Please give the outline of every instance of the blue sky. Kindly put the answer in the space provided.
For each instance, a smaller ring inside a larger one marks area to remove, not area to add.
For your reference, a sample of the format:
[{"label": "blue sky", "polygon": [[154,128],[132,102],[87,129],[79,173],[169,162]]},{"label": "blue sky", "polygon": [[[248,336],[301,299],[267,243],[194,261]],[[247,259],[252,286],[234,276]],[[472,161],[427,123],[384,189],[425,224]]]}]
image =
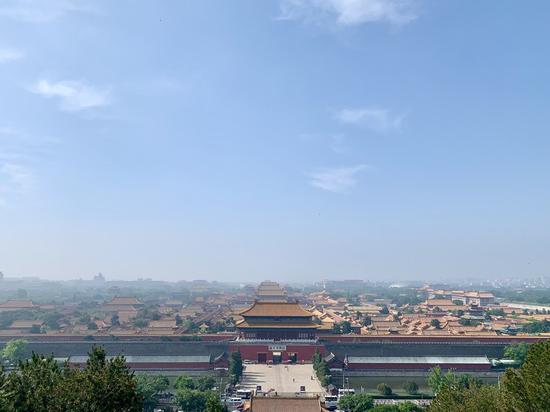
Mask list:
[{"label": "blue sky", "polygon": [[7,276],[36,275],[58,279],[89,277],[100,271],[110,278],[261,280],[301,281],[329,278],[398,279],[445,279],[548,275],[550,266],[550,103],[548,2],[441,0],[303,0],[167,1],[3,0],[0,4],[0,268]]}]

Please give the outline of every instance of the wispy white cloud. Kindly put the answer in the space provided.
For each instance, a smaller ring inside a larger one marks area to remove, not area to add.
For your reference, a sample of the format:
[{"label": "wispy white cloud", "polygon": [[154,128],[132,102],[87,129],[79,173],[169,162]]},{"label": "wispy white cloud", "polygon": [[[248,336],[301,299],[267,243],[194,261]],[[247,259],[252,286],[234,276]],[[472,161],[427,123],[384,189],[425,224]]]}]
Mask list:
[{"label": "wispy white cloud", "polygon": [[335,193],[342,193],[349,192],[357,183],[357,175],[366,169],[368,165],[362,164],[349,167],[330,168],[320,169],[311,173],[308,175],[310,179],[309,183],[313,186],[317,188]]},{"label": "wispy white cloud", "polygon": [[53,21],[69,13],[76,12],[89,12],[94,10],[87,0],[2,0],[0,7],[0,17],[5,17],[20,21],[32,23],[44,23]]},{"label": "wispy white cloud", "polygon": [[13,196],[25,195],[29,193],[33,185],[34,177],[32,171],[26,167],[20,164],[8,162],[2,163],[0,161],[0,206],[8,204],[8,199]]},{"label": "wispy white cloud", "polygon": [[22,51],[8,48],[9,49],[0,49],[0,64],[10,62],[16,61],[21,59],[24,58],[24,54]]},{"label": "wispy white cloud", "polygon": [[302,20],[308,22],[321,23],[332,20],[335,20],[338,25],[346,26],[359,25],[364,23],[383,22],[389,23],[393,25],[403,25],[409,23],[417,18],[416,9],[416,0],[282,0],[281,5],[281,15],[280,19],[295,20]]},{"label": "wispy white cloud", "polygon": [[341,110],[336,114],[336,118],[343,123],[365,127],[380,133],[385,133],[400,130],[404,116],[402,115],[394,115],[389,110],[377,108],[359,108],[357,109],[345,109]]},{"label": "wispy white cloud", "polygon": [[93,108],[109,105],[111,101],[110,95],[110,91],[106,89],[100,89],[81,81],[73,81],[69,80],[57,82],[50,82],[46,80],[40,80],[30,89],[32,92],[47,98],[59,98],[61,110],[73,112]]}]

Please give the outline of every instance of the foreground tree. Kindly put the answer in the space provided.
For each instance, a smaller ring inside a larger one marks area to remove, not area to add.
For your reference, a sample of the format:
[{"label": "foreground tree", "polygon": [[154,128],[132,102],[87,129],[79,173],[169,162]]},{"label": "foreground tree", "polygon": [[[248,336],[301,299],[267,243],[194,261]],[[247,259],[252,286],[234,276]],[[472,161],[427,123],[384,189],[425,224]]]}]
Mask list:
[{"label": "foreground tree", "polygon": [[168,389],[169,385],[169,381],[167,377],[160,375],[154,375],[140,374],[135,377],[137,384],[137,392],[141,395],[143,402],[143,411],[148,412],[153,411],[158,404],[160,395]]},{"label": "foreground tree", "polygon": [[186,375],[180,375],[176,380],[174,384],[175,388],[178,389],[196,389],[195,384],[195,382],[190,376]]},{"label": "foreground tree", "polygon": [[545,341],[532,344],[528,352],[524,363],[520,369],[507,369],[501,382],[502,404],[505,411],[537,412],[550,410],[550,341]]},{"label": "foreground tree", "polygon": [[27,352],[27,346],[28,342],[23,339],[15,339],[8,342],[0,352],[0,358],[14,364],[26,358]]},{"label": "foreground tree", "polygon": [[51,356],[47,358],[34,354],[30,360],[19,363],[18,370],[11,372],[7,377],[2,374],[0,381],[0,411],[13,412],[138,412],[142,410],[142,397],[137,391],[136,383],[133,375],[127,367],[123,357],[118,357],[107,361],[104,349],[94,348],[90,354],[89,360],[85,369],[60,368]]},{"label": "foreground tree", "polygon": [[433,401],[428,410],[431,412],[470,412],[474,411],[479,412],[495,412],[499,411],[499,392],[497,388],[492,386],[483,386],[481,387],[473,386],[469,388],[462,388],[454,384],[441,390]]},{"label": "foreground tree", "polygon": [[442,382],[435,398],[429,409],[432,412],[467,412],[471,411],[490,412],[531,412],[550,411],[550,340],[530,345],[524,365],[518,369],[508,369],[501,380],[500,390],[492,386],[482,386],[479,381],[471,378],[450,380],[441,377],[440,371],[435,370],[429,378],[433,383]]},{"label": "foreground tree", "polygon": [[422,412],[426,409],[413,403],[408,401],[405,402],[402,402],[396,405],[377,405],[368,411],[370,412]]},{"label": "foreground tree", "polygon": [[509,345],[505,348],[504,355],[506,358],[515,360],[520,367],[524,363],[528,353],[529,347],[527,343],[521,342],[523,343],[517,343]]},{"label": "foreground tree", "polygon": [[140,412],[142,408],[142,399],[137,390],[137,385],[133,374],[126,365],[124,357],[118,356],[109,361],[103,348],[95,348],[91,351],[85,370],[66,370],[67,384],[72,386],[71,390],[67,397],[73,411],[104,412]]},{"label": "foreground tree", "polygon": [[441,391],[448,388],[453,388],[457,390],[470,388],[471,387],[478,387],[482,385],[482,381],[478,378],[472,376],[468,374],[457,375],[453,370],[449,370],[445,373],[443,373],[440,367],[436,366],[430,370],[427,381],[428,385],[436,396]]},{"label": "foreground tree", "polygon": [[174,398],[177,405],[187,412],[219,412],[223,411],[223,406],[217,394],[211,391],[209,392],[204,392],[194,389],[178,389]]},{"label": "foreground tree", "polygon": [[64,399],[64,378],[61,370],[53,358],[45,358],[39,355],[33,354],[31,360],[19,363],[19,372],[12,372],[5,381],[5,398],[6,410],[11,411],[41,412],[45,411],[60,412],[67,410]]},{"label": "foreground tree", "polygon": [[352,412],[366,412],[373,408],[374,405],[373,400],[369,395],[363,393],[359,393],[361,394],[347,395],[343,396],[339,402],[339,407],[340,409]]}]

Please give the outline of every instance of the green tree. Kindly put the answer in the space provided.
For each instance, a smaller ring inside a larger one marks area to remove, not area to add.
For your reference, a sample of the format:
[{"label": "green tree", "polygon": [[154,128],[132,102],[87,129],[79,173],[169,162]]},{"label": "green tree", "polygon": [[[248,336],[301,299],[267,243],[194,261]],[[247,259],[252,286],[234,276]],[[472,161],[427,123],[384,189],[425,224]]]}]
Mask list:
[{"label": "green tree", "polygon": [[139,328],[144,328],[148,326],[149,321],[145,319],[139,318],[137,318],[133,320],[133,326]]},{"label": "green tree", "polygon": [[60,313],[56,312],[50,312],[52,313],[47,313],[44,317],[44,322],[47,327],[52,330],[58,330],[59,328],[59,322],[62,318],[63,317]]},{"label": "green tree", "polygon": [[3,365],[0,362],[0,411],[8,411],[8,405],[7,380]]},{"label": "green tree", "polygon": [[222,404],[220,399],[217,395],[217,394],[211,392],[207,394],[205,406],[205,412],[223,412],[228,409],[226,409]]},{"label": "green tree", "polygon": [[411,402],[407,401],[406,402],[402,402],[396,405],[377,405],[368,411],[370,412],[420,412],[425,411],[425,409]]},{"label": "green tree", "polygon": [[409,394],[413,395],[418,393],[418,388],[419,390],[417,383],[413,381],[406,381],[403,386],[403,389]]},{"label": "green tree", "polygon": [[351,324],[350,322],[346,320],[347,321],[343,321],[341,325],[341,329],[343,334],[347,334],[351,333]]},{"label": "green tree", "polygon": [[232,383],[236,384],[242,376],[243,371],[242,358],[240,351],[236,351],[231,353],[229,365],[229,373],[231,377]]},{"label": "green tree", "polygon": [[203,392],[196,389],[177,389],[175,397],[174,395],[174,400],[178,406],[187,412],[203,412],[206,408],[206,404],[208,400],[208,396]]},{"label": "green tree", "polygon": [[327,362],[323,359],[319,351],[316,351],[313,357],[313,367],[314,371],[322,386],[327,386],[330,382],[330,377],[329,379],[330,371]]},{"label": "green tree", "polygon": [[524,363],[520,369],[507,369],[501,381],[501,388],[503,400],[503,408],[507,411],[538,412],[538,411],[550,411],[550,341],[545,341],[532,344],[528,352]]},{"label": "green tree", "polygon": [[364,412],[368,411],[372,409],[374,405],[373,400],[369,395],[363,393],[359,393],[361,394],[347,395],[342,397],[339,402],[339,408],[351,412]]},{"label": "green tree", "polygon": [[482,383],[480,379],[467,374],[456,375],[452,369],[443,374],[443,373],[438,365],[430,370],[427,381],[428,385],[436,395],[441,391],[449,387],[454,387],[458,389],[461,389],[473,387],[479,387]]},{"label": "green tree", "polygon": [[63,376],[59,367],[52,357],[47,358],[34,354],[29,361],[20,362],[18,371],[10,373],[5,386],[7,395],[5,399],[7,406],[7,411],[26,412],[57,412],[66,410],[63,387]]},{"label": "green tree", "polygon": [[1,358],[10,362],[14,364],[21,360],[25,358],[27,354],[27,347],[28,341],[21,339],[16,339],[14,340],[10,340],[4,347],[0,353]]},{"label": "green tree", "polygon": [[176,380],[174,384],[175,388],[178,389],[196,389],[195,382],[190,376],[184,375],[180,375]]},{"label": "green tree", "polygon": [[120,320],[118,314],[113,314],[111,317],[111,325],[114,326],[119,326],[120,324]]},{"label": "green tree", "polygon": [[500,403],[499,392],[497,388],[492,386],[473,386],[469,388],[464,388],[454,385],[450,385],[441,390],[433,401],[429,408],[429,412],[470,412],[474,411],[479,412],[495,412],[500,411]]},{"label": "green tree", "polygon": [[86,366],[83,370],[73,369],[66,369],[65,374],[67,378],[64,384],[67,391],[67,405],[70,411],[109,412],[142,412],[142,399],[137,390],[137,384],[133,374],[126,365],[124,357],[118,356],[108,360],[103,348],[94,347],[89,355]]},{"label": "green tree", "polygon": [[374,408],[367,410],[370,412],[399,412],[399,408],[398,405],[388,405],[380,404],[373,407]]},{"label": "green tree", "polygon": [[169,381],[167,377],[160,375],[154,375],[140,374],[135,377],[137,385],[137,390],[143,401],[143,409],[145,412],[149,412],[154,410],[158,403],[160,395],[168,389],[169,385]]},{"label": "green tree", "polygon": [[523,343],[516,343],[509,345],[505,348],[504,355],[507,358],[517,361],[518,365],[519,366],[523,365],[527,356],[528,351],[529,347],[527,343],[521,342]]},{"label": "green tree", "polygon": [[34,324],[33,324],[30,329],[30,333],[37,334],[41,333],[41,329],[40,325]]},{"label": "green tree", "polygon": [[412,402],[408,401],[406,401],[398,404],[398,412],[422,412],[426,409],[422,407],[417,405]]},{"label": "green tree", "polygon": [[388,385],[384,383],[381,383],[377,385],[377,389],[379,393],[385,396],[393,395],[392,394],[392,388]]},{"label": "green tree", "polygon": [[216,385],[216,381],[214,377],[210,376],[200,376],[196,381],[196,387],[201,391],[207,391],[212,389]]},{"label": "green tree", "polygon": [[545,319],[546,320],[540,321],[534,321],[522,326],[523,331],[527,333],[534,334],[545,333],[550,332],[550,321]]},{"label": "green tree", "polygon": [[437,328],[435,329],[440,329],[441,325],[439,320],[437,319],[432,319],[430,323],[432,327]]}]

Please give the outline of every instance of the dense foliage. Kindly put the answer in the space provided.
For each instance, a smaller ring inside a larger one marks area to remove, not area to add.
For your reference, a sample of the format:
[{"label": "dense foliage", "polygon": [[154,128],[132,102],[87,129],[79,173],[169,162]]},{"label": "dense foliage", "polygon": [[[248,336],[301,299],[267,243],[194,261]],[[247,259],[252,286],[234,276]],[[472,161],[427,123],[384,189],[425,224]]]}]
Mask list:
[{"label": "dense foliage", "polygon": [[405,401],[407,402],[402,402],[396,405],[377,405],[368,411],[370,412],[421,412],[425,410],[424,408],[417,405],[409,401]]},{"label": "dense foliage", "polygon": [[240,351],[236,351],[231,353],[229,365],[229,372],[232,383],[235,384],[241,379],[243,372],[242,357]]},{"label": "dense foliage", "polygon": [[505,358],[511,359],[515,360],[520,367],[525,361],[529,348],[527,343],[523,343],[518,343],[512,344],[506,347],[504,353]]},{"label": "dense foliage", "polygon": [[492,386],[484,386],[477,382],[470,380],[466,386],[462,379],[448,379],[446,375],[437,372],[430,375],[431,382],[437,390],[437,395],[429,409],[430,412],[445,412],[449,411],[464,412],[474,411],[487,412],[537,412],[550,410],[550,340],[532,344],[529,349],[523,365],[518,369],[508,369],[501,380],[499,388]]},{"label": "dense foliage", "polygon": [[496,289],[492,292],[494,292],[496,296],[501,297],[509,301],[531,303],[544,305],[546,304],[550,304],[550,289],[544,288],[537,289],[533,288],[523,288],[521,289]]},{"label": "dense foliage", "polygon": [[482,385],[482,383],[480,379],[467,374],[456,375],[453,371],[448,371],[444,374],[438,366],[431,370],[427,380],[428,385],[436,395],[442,391],[450,387],[462,389],[466,389],[472,387],[478,387]]},{"label": "dense foliage", "polygon": [[413,395],[418,393],[419,388],[417,383],[413,381],[408,381],[404,383],[403,388],[408,394]]},{"label": "dense foliage", "polygon": [[210,391],[205,392],[195,389],[182,388],[176,391],[175,400],[177,405],[187,412],[222,412],[224,408],[216,392]]},{"label": "dense foliage", "polygon": [[550,332],[550,321],[546,320],[541,320],[543,321],[533,321],[526,324],[522,326],[523,331],[530,334],[546,333]]},{"label": "dense foliage", "polygon": [[0,360],[10,362],[8,363],[15,364],[27,356],[27,341],[23,339],[16,339],[8,342],[0,352]]},{"label": "dense foliage", "polygon": [[377,385],[377,389],[380,394],[386,396],[392,395],[393,391],[391,387],[388,385],[384,383],[381,383]]},{"label": "dense foliage", "polygon": [[316,351],[313,357],[313,368],[322,386],[327,386],[330,382],[330,371],[327,362],[323,358],[319,351]]},{"label": "dense foliage", "polygon": [[340,409],[352,412],[364,412],[368,411],[372,409],[374,405],[373,400],[369,395],[362,393],[361,394],[349,395],[344,396],[340,399],[339,404]]},{"label": "dense foliage", "polygon": [[5,412],[136,412],[142,411],[142,398],[137,389],[137,385],[132,372],[130,372],[123,357],[118,357],[108,360],[104,350],[99,348],[94,348],[84,369],[68,368],[61,368],[51,356],[47,358],[34,354],[31,359],[19,363],[18,369],[6,375],[2,373],[0,391],[0,411]]},{"label": "dense foliage", "polygon": [[154,375],[140,374],[135,377],[137,384],[137,390],[141,397],[143,402],[143,409],[145,412],[149,412],[153,411],[159,402],[159,397],[169,388],[169,381],[167,377],[160,375]]}]

